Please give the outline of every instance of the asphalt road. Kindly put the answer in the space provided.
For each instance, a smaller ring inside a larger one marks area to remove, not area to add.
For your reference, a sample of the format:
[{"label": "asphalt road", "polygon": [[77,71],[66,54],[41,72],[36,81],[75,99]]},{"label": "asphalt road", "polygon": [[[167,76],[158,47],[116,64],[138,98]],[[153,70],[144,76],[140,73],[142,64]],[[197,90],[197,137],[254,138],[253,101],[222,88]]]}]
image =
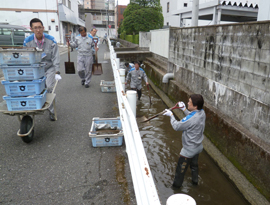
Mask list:
[{"label": "asphalt road", "polygon": [[[34,204],[89,204],[93,205],[114,204],[136,204],[127,156],[125,150],[125,143],[120,147],[110,147],[94,148],[88,135],[92,122],[92,117],[115,117],[119,115],[118,110],[116,93],[102,93],[100,87],[100,81],[103,80],[109,81],[113,80],[113,76],[109,59],[104,59],[104,53],[109,51],[106,45],[101,45],[99,53],[99,62],[103,64],[103,74],[99,76],[92,76],[92,80],[90,84],[90,88],[86,88],[80,84],[80,80],[78,75],[66,75],[64,71],[64,62],[67,61],[67,53],[61,55],[61,75],[63,79],[60,81],[56,89],[57,98],[56,105],[58,117],[58,121],[53,122],[49,120],[49,115],[47,111],[42,115],[36,116],[35,131],[34,140],[28,144],[24,143],[16,134],[20,125],[16,116],[10,116],[0,113],[0,204],[21,204],[25,205]],[[71,61],[76,62],[77,51],[71,53]],[[4,86],[0,84],[0,96],[5,95]]]}]

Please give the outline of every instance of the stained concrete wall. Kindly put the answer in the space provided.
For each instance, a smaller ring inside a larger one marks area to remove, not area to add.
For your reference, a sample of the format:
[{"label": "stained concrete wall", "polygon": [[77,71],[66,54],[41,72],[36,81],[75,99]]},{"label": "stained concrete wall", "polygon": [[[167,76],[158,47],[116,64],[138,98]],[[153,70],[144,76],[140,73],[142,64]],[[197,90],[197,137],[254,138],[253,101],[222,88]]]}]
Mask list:
[{"label": "stained concrete wall", "polygon": [[170,70],[174,70],[175,74],[175,79],[182,84],[188,87],[194,92],[203,94],[207,102],[240,124],[252,133],[267,143],[270,143],[270,92],[270,22],[252,23],[202,27],[181,29],[173,28],[170,32],[169,60],[170,64]]},{"label": "stained concrete wall", "polygon": [[151,33],[149,32],[139,32],[139,47],[144,48],[146,47],[149,48],[151,43]]},{"label": "stained concrete wall", "polygon": [[[187,101],[189,93],[199,93],[203,95],[205,100],[205,109],[207,116],[205,134],[215,145],[247,178],[269,201],[270,199],[270,181],[269,177],[270,169],[270,91],[270,21],[266,22],[244,23],[238,24],[209,26],[192,28],[171,28],[170,32],[169,47],[169,60],[168,72],[174,72],[175,76],[174,80],[177,86],[170,82],[166,92],[171,99]],[[161,86],[163,90],[165,86]],[[182,92],[186,90],[189,92]]]}]

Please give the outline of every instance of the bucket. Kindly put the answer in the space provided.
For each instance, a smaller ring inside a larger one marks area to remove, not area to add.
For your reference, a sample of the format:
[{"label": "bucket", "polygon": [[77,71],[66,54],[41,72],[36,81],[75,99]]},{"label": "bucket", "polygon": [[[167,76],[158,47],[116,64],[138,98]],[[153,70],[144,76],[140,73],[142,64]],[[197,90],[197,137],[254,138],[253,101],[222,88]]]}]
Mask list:
[{"label": "bucket", "polygon": [[196,201],[191,197],[189,195],[183,194],[175,194],[171,196],[167,199],[166,205],[196,205]]}]

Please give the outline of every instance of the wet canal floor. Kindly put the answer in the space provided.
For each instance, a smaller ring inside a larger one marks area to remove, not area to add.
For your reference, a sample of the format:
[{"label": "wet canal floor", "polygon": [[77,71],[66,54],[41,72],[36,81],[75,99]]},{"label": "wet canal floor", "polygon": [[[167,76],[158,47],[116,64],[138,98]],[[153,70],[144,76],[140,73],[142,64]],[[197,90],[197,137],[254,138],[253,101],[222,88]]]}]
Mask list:
[{"label": "wet canal floor", "polygon": [[[191,172],[189,168],[186,173],[184,182],[182,187],[176,191],[171,188],[179,155],[182,146],[181,137],[183,132],[174,131],[170,123],[169,117],[165,116],[160,116],[146,123],[139,122],[158,113],[167,108],[166,104],[162,101],[158,95],[150,88],[149,92],[144,84],[142,92],[143,94],[141,100],[137,102],[137,120],[144,147],[155,183],[161,200],[162,204],[166,205],[166,201],[172,194],[182,193],[187,194],[194,198],[198,205],[215,205],[213,204],[222,205],[233,205],[235,204],[240,205],[249,204],[224,173],[220,169],[204,150],[199,156],[199,184],[197,187],[191,183]],[[149,95],[150,95],[152,104],[150,105]]]}]

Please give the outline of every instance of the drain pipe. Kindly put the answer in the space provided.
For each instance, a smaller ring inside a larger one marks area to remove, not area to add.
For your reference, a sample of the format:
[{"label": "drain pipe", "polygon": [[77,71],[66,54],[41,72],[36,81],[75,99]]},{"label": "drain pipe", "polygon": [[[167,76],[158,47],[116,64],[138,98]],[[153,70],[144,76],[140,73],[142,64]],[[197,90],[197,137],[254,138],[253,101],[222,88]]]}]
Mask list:
[{"label": "drain pipe", "polygon": [[168,80],[174,78],[174,73],[167,73],[163,76],[162,81],[162,83],[167,83],[170,81]]}]

